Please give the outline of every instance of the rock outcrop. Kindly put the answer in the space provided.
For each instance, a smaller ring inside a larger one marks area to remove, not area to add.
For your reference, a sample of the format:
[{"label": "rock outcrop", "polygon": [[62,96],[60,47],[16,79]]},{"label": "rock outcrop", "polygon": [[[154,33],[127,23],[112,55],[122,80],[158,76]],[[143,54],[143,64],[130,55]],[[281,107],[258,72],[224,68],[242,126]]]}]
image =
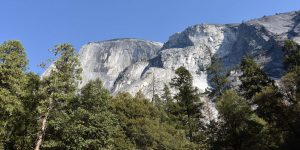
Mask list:
[{"label": "rock outcrop", "polygon": [[83,69],[83,75],[82,73],[83,80],[81,86],[85,85],[89,80],[93,80],[99,78],[104,82],[104,86],[110,90],[114,89],[115,83],[121,74],[128,68],[137,63],[142,62],[146,62],[152,58],[156,57],[162,46],[162,43],[156,42],[152,42],[143,40],[135,39],[116,39],[107,41],[99,42],[92,42],[87,44],[82,47],[79,53],[81,65]]},{"label": "rock outcrop", "polygon": [[[284,40],[291,39],[300,43],[300,11],[285,13],[270,16],[266,16],[259,19],[255,19],[238,24],[227,24],[223,25],[209,24],[202,24],[189,27],[183,31],[172,35],[166,43],[162,43],[135,39],[118,39],[106,41],[89,43],[83,46],[79,52],[80,60],[83,70],[83,81],[81,87],[90,80],[100,78],[104,83],[105,87],[109,89],[113,94],[124,91],[134,94],[140,90],[150,99],[154,93],[161,95],[164,84],[168,84],[173,76],[176,69],[181,66],[185,66],[192,74],[194,79],[194,85],[203,91],[209,86],[207,71],[207,67],[210,65],[212,56],[218,55],[224,64],[225,68],[229,70],[238,65],[243,57],[248,56],[252,56],[256,62],[260,64],[270,77],[275,78],[281,77],[285,70],[282,63],[283,55],[281,48]],[[208,107],[212,107],[213,103],[208,102]]]},{"label": "rock outcrop", "polygon": [[282,43],[285,39],[292,39],[300,43],[300,12],[290,12],[271,16],[267,16],[238,24],[228,24],[224,25],[206,24],[196,25],[189,27],[183,31],[172,35],[166,43],[162,44],[158,42],[154,42],[136,39],[119,39],[100,42],[94,42],[84,45],[80,51],[80,59],[83,69],[83,85],[88,81],[97,78],[101,78],[104,82],[104,84],[113,94],[124,90],[133,94],[140,90],[144,92],[146,96],[151,97],[153,93],[153,85],[156,94],[161,94],[163,85],[169,83],[174,74],[174,70],[181,66],[185,66],[192,74],[194,78],[194,84],[203,92],[209,85],[207,78],[206,68],[210,65],[211,56],[218,54],[228,70],[238,65],[243,57],[247,55],[253,57],[264,69],[270,77],[278,78],[283,74],[284,70],[282,62],[283,56],[281,49]]}]

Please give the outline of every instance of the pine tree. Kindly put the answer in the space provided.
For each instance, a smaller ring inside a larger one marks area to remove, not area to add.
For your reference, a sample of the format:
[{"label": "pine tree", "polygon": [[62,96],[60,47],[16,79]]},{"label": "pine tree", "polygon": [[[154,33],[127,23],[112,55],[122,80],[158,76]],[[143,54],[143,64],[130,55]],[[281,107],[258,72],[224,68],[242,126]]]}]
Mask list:
[{"label": "pine tree", "polygon": [[171,120],[175,118],[176,117],[171,114],[174,114],[175,112],[172,113],[173,110],[174,112],[174,107],[176,104],[173,99],[171,93],[169,86],[166,84],[164,84],[163,93],[161,97],[164,103],[164,110],[167,114]]},{"label": "pine tree", "polygon": [[300,45],[299,45],[295,42],[291,40],[286,40],[283,47],[283,50],[285,54],[284,56],[285,58],[284,57],[284,62],[288,70],[292,70],[300,66]]},{"label": "pine tree", "polygon": [[262,89],[267,86],[273,86],[274,84],[272,80],[268,78],[267,74],[255,63],[253,59],[247,57],[242,60],[240,67],[242,74],[240,77],[241,82],[240,89],[242,94],[245,99],[251,102],[253,97],[256,93],[261,92]]},{"label": "pine tree", "polygon": [[265,87],[261,92],[256,94],[254,97],[254,102],[256,105],[255,112],[256,114],[267,122],[266,130],[267,138],[266,139],[269,146],[275,148],[279,148],[283,143],[285,138],[284,136],[289,129],[288,129],[290,116],[288,115],[287,106],[284,101],[284,100],[283,96],[277,88],[273,86],[268,86],[270,87]]},{"label": "pine tree", "polygon": [[216,55],[212,57],[211,61],[211,65],[207,68],[207,72],[209,76],[209,79],[211,88],[207,90],[209,90],[209,94],[210,98],[214,99],[222,94],[222,92],[228,88],[228,80],[225,73],[226,73],[223,65],[218,55]]},{"label": "pine tree", "polygon": [[21,120],[25,112],[24,107],[22,102],[24,99],[26,92],[26,72],[28,62],[27,61],[25,51],[22,45],[19,41],[7,41],[0,45],[0,119],[0,148],[9,149],[18,149],[23,145],[19,145],[23,137],[23,123]]},{"label": "pine tree", "polygon": [[173,100],[169,86],[166,84],[164,84],[163,93],[164,94],[160,97],[167,103],[168,102],[172,102]]},{"label": "pine tree", "polygon": [[176,103],[171,94],[171,92],[169,87],[166,83],[164,86],[162,98],[164,102],[164,111],[166,112],[167,118],[168,123],[173,125],[178,129],[182,129],[184,128],[182,124],[180,119],[182,114],[181,113],[181,108],[177,102]]},{"label": "pine tree", "polygon": [[286,40],[283,49],[285,56],[284,62],[288,72],[283,78],[283,82],[286,91],[285,91],[288,97],[289,96],[290,101],[297,102],[295,101],[300,101],[300,76],[299,78],[300,72],[300,45],[299,45],[295,42],[291,40]]},{"label": "pine tree", "polygon": [[280,83],[281,83],[280,89],[284,97],[285,103],[286,104],[285,109],[279,110],[284,114],[281,119],[276,122],[278,129],[285,131],[285,141],[283,145],[282,144],[283,149],[291,149],[291,150],[299,148],[300,138],[300,129],[299,131],[300,119],[299,115],[300,113],[300,60],[299,62],[300,56],[300,46],[295,42],[291,40],[286,40],[283,49],[285,56],[284,62],[288,72],[282,78]]},{"label": "pine tree", "polygon": [[119,132],[124,134],[123,139],[119,138],[115,140],[116,144],[116,149],[190,149],[196,149],[196,145],[189,142],[185,137],[182,131],[176,129],[171,125],[160,118],[165,112],[153,105],[150,101],[140,94],[133,97],[127,93],[120,93],[112,98],[112,109],[117,116],[119,120],[122,130],[123,131]]},{"label": "pine tree", "polygon": [[178,117],[182,127],[186,130],[187,134],[187,136],[190,140],[191,141],[195,141],[199,140],[198,137],[200,135],[199,131],[201,126],[201,123],[200,118],[202,118],[201,109],[202,104],[200,100],[200,95],[197,89],[198,88],[193,87],[192,82],[193,81],[192,76],[188,70],[184,67],[179,67],[175,72],[177,76],[172,79],[171,86],[175,88],[179,91],[175,96],[175,98],[179,107],[176,107],[176,110],[179,115]]},{"label": "pine tree", "polygon": [[38,113],[37,108],[41,99],[39,98],[40,78],[39,76],[31,72],[26,74],[25,94],[23,98],[22,99],[22,103],[24,110],[24,111],[18,120],[19,124],[18,126],[22,128],[19,135],[19,140],[15,140],[20,148],[25,149],[32,149],[34,148],[34,144],[36,140],[36,135],[38,127],[38,119],[37,121]]},{"label": "pine tree", "polygon": [[160,97],[158,96],[160,95],[155,94],[153,98],[152,97],[152,101],[156,107],[161,108],[163,108],[163,103]]},{"label": "pine tree", "polygon": [[44,77],[41,83],[41,98],[43,99],[39,107],[40,116],[40,120],[39,131],[37,135],[37,141],[35,146],[35,150],[38,150],[41,146],[44,138],[45,140],[43,147],[60,148],[61,144],[61,140],[55,140],[61,136],[59,130],[63,128],[65,121],[68,117],[66,114],[66,110],[68,110],[69,104],[76,96],[77,85],[80,78],[81,69],[78,61],[78,57],[75,53],[75,49],[69,44],[60,44],[62,45],[57,45],[53,51],[55,55],[58,55],[59,57],[54,63],[54,68],[51,70],[49,75]]},{"label": "pine tree", "polygon": [[295,80],[298,76],[292,73],[289,73],[281,79],[281,89],[271,86],[264,88],[261,92],[256,94],[254,98],[254,102],[256,105],[255,113],[262,118],[267,121],[268,125],[269,135],[271,143],[280,149],[291,149],[291,150],[299,148],[300,136],[300,132],[299,128],[300,122],[300,116],[299,118],[300,110],[299,104],[297,101],[296,95],[294,95],[296,92]]},{"label": "pine tree", "polygon": [[284,123],[282,119],[283,119],[288,116],[285,116],[284,114],[285,104],[284,104],[282,95],[281,94],[277,89],[277,88],[271,86],[269,87],[265,87],[261,92],[256,94],[254,98],[254,103],[255,103],[257,107],[255,110],[255,111],[257,115],[265,120],[270,123]]},{"label": "pine tree", "polygon": [[231,90],[226,90],[217,101],[217,108],[219,112],[219,121],[214,129],[215,129],[216,133],[214,139],[211,139],[212,144],[212,149],[237,150],[265,149],[263,144],[261,143],[261,139],[260,133],[263,128],[264,122],[256,116],[253,113],[249,105],[241,97]]},{"label": "pine tree", "polygon": [[117,120],[116,116],[109,110],[109,102],[110,96],[108,91],[103,87],[102,82],[98,79],[94,80],[96,81],[91,81],[84,86],[81,90],[79,97],[73,99],[66,110],[67,115],[66,120],[62,121],[66,124],[61,124],[60,129],[60,133],[61,137],[57,138],[61,143],[60,148],[67,149],[87,149],[91,150],[104,149],[114,149],[114,138],[120,130]]},{"label": "pine tree", "polygon": [[[300,124],[300,118],[299,120],[300,109],[298,100],[299,96],[299,77],[300,73],[299,69],[299,61],[300,57],[299,48],[298,44],[289,40],[285,42],[283,49],[285,56],[284,63],[288,71],[288,73],[282,77],[279,84],[279,88],[275,87],[274,85],[262,86],[261,91],[256,93],[253,98],[254,110],[257,115],[262,118],[268,123],[265,129],[265,134],[268,136],[265,136],[264,140],[269,147],[280,149],[298,149],[299,145],[300,138],[298,138],[300,134],[300,130],[297,129]],[[257,86],[257,83],[252,83],[252,87]]]}]

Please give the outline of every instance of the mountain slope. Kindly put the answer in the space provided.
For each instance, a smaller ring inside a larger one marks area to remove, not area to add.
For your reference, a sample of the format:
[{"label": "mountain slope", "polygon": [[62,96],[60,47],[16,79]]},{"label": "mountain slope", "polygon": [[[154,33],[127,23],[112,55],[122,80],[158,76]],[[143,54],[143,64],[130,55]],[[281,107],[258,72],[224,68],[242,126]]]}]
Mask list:
[{"label": "mountain slope", "polygon": [[124,91],[129,92],[133,94],[140,90],[148,97],[152,97],[153,91],[157,94],[161,94],[163,85],[169,83],[176,69],[181,66],[185,66],[192,74],[194,78],[194,84],[203,92],[209,85],[206,70],[210,63],[212,56],[217,54],[224,63],[226,68],[230,69],[238,65],[244,56],[252,56],[256,62],[260,64],[270,77],[278,78],[283,74],[284,70],[282,62],[283,56],[281,49],[282,44],[285,39],[293,39],[300,44],[300,12],[292,12],[273,15],[247,21],[240,24],[227,24],[223,25],[209,24],[202,24],[189,27],[183,31],[170,36],[169,40],[164,44],[157,42],[148,41],[137,39],[120,39],[98,42],[94,42],[84,45],[79,52],[81,62],[83,69],[83,81],[81,86],[87,83],[87,81],[99,78],[104,81],[104,85],[113,93]]},{"label": "mountain slope", "polygon": [[113,40],[99,42],[94,42],[84,45],[79,52],[80,60],[83,70],[83,81],[81,86],[85,84],[89,81],[100,77],[103,81],[106,88],[111,89],[113,88],[115,80],[118,78],[119,74],[125,70],[128,67],[140,61],[146,61],[156,56],[163,44],[156,42],[147,41],[136,39],[117,39]]}]

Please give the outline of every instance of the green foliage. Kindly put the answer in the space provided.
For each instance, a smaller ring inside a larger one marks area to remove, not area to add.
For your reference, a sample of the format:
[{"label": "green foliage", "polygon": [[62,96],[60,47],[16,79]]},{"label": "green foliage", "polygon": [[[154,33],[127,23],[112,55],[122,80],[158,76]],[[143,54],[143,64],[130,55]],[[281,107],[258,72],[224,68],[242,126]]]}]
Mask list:
[{"label": "green foliage", "polygon": [[299,99],[300,97],[300,79],[299,74],[300,76],[300,70],[297,70],[290,72],[283,76],[281,80],[281,89],[284,95],[287,100],[293,103],[297,103],[297,99]]},{"label": "green foliage", "polygon": [[186,68],[181,67],[176,70],[176,75],[170,84],[176,92],[173,98],[169,87],[165,85],[162,96],[154,95],[152,102],[139,91],[134,97],[127,93],[120,93],[112,98],[99,79],[90,82],[79,90],[78,85],[81,79],[81,70],[75,50],[70,44],[57,45],[53,51],[59,58],[54,62],[53,67],[42,79],[33,73],[26,73],[27,63],[25,51],[20,42],[16,41],[7,41],[0,45],[0,149],[33,149],[39,139],[44,140],[40,148],[45,149],[158,149],[198,149],[229,150],[247,150],[258,149],[262,150],[279,149],[286,149],[295,150],[300,148],[300,69],[300,46],[292,41],[286,41],[283,49],[285,53],[285,63],[288,72],[282,77],[277,87],[251,58],[244,58],[240,66],[242,72],[240,89],[241,96],[232,90],[228,90],[228,82],[221,63],[217,57],[213,57],[211,66],[207,70],[210,75],[209,79],[211,83],[210,100],[217,100],[216,106],[219,113],[218,120],[213,120],[204,126],[202,119],[200,96],[198,91],[193,85],[192,76]]},{"label": "green foliage", "polygon": [[108,102],[110,97],[108,92],[103,86],[101,81],[99,79],[90,82],[81,89],[81,93],[79,97],[72,100],[69,105],[65,110],[65,116],[59,120],[61,122],[50,122],[55,124],[55,127],[50,127],[47,133],[51,132],[51,135],[55,135],[57,137],[52,137],[51,140],[46,141],[46,145],[51,145],[51,149],[55,148],[66,149],[87,149],[91,150],[104,149],[112,149],[114,146],[114,138],[118,131],[119,133],[119,128],[116,117],[112,113],[109,109],[109,105]]},{"label": "green foliage", "polygon": [[240,67],[242,74],[240,77],[240,79],[242,83],[240,86],[240,89],[242,93],[243,97],[252,103],[252,99],[255,94],[259,92],[261,92],[262,89],[267,86],[271,86],[274,84],[272,80],[268,78],[267,74],[255,63],[253,59],[247,57],[242,60]]},{"label": "green foliage", "polygon": [[297,104],[300,100],[300,45],[299,45],[295,42],[291,40],[286,40],[283,49],[285,53],[285,58],[284,62],[285,62],[287,68],[289,69],[287,74],[283,77],[282,76],[282,81],[284,93],[287,97],[290,102],[297,105]]},{"label": "green foliage", "polygon": [[27,62],[24,48],[19,41],[8,41],[0,45],[0,92],[1,110],[0,108],[1,117],[6,117],[1,119],[1,127],[5,126],[6,122],[3,120],[7,120],[12,115],[17,112],[22,111],[21,100],[20,100],[24,93],[24,86],[26,82],[25,77],[25,71],[27,64]]},{"label": "green foliage", "polygon": [[257,107],[255,111],[258,115],[268,122],[268,130],[269,140],[273,145],[279,149],[298,149],[300,141],[300,131],[298,128],[300,124],[300,119],[299,115],[300,113],[300,109],[298,101],[296,94],[297,82],[298,75],[296,75],[296,72],[291,72],[282,77],[280,89],[278,89],[275,87],[267,87],[262,90],[262,92],[258,93],[254,98],[254,102],[256,103]]},{"label": "green foliage", "polygon": [[286,65],[288,70],[292,70],[296,67],[300,66],[300,46],[295,42],[291,40],[286,40],[284,44],[283,50],[285,54],[285,61],[284,59],[285,65]]},{"label": "green foliage", "polygon": [[160,95],[155,94],[152,99],[152,101],[156,107],[162,108],[163,107],[163,103],[160,97],[158,96]]},{"label": "green foliage", "polygon": [[266,149],[262,143],[261,131],[263,131],[264,121],[255,116],[252,111],[250,107],[244,100],[244,99],[231,90],[226,90],[221,96],[218,100],[217,104],[217,108],[219,112],[220,118],[219,122],[213,126],[216,132],[215,139],[212,139],[211,149],[238,150]]},{"label": "green foliage", "polygon": [[27,149],[31,147],[34,139],[32,135],[34,132],[36,122],[34,122],[34,118],[36,102],[34,96],[35,84],[31,85],[29,84],[39,82],[36,76],[30,73],[27,76],[26,71],[28,62],[26,56],[25,51],[22,45],[19,41],[7,41],[0,45],[0,119],[0,148],[7,149]]},{"label": "green foliage", "polygon": [[[49,75],[45,76],[41,82],[41,92],[40,96],[42,100],[38,108],[40,114],[40,118],[41,122],[40,127],[41,132],[37,135],[45,134],[45,144],[42,146],[49,148],[61,148],[62,144],[62,139],[61,130],[63,130],[66,122],[69,118],[67,112],[70,108],[70,102],[76,98],[76,92],[80,78],[81,69],[79,65],[78,58],[77,54],[75,54],[75,49],[69,44],[64,44],[60,45],[57,45],[53,51],[55,55],[58,55],[59,57],[54,63],[54,68],[51,70]],[[41,130],[47,125],[47,131]],[[44,120],[46,125],[41,124]]]},{"label": "green foliage", "polygon": [[184,137],[182,131],[177,130],[166,122],[161,119],[164,112],[156,107],[147,99],[143,95],[138,94],[134,97],[126,93],[121,93],[112,98],[112,107],[120,122],[121,127],[122,131],[125,135],[122,143],[117,143],[117,149],[180,149],[186,149],[191,146],[194,144],[189,143]]},{"label": "green foliage", "polygon": [[281,84],[282,84],[281,89],[284,96],[283,100],[287,100],[283,102],[285,102],[284,108],[286,109],[281,109],[278,111],[283,113],[282,118],[276,122],[278,128],[286,133],[285,138],[285,142],[282,147],[284,148],[282,149],[295,149],[299,148],[300,138],[300,132],[299,128],[300,124],[300,93],[300,70],[296,68],[293,69],[293,70],[282,77]]},{"label": "green foliage", "polygon": [[291,103],[298,103],[300,100],[300,62],[299,64],[300,56],[300,46],[296,43],[292,41],[286,41],[284,48],[285,54],[285,62],[288,69],[289,69],[286,75],[282,77],[282,81],[284,93],[285,95]]},{"label": "green foliage", "polygon": [[283,49],[285,53],[285,59],[284,61],[288,71],[286,75],[282,77],[281,81],[281,85],[280,87],[281,91],[284,96],[285,104],[287,104],[284,109],[280,110],[285,114],[282,119],[277,121],[277,124],[279,124],[278,128],[284,131],[285,135],[285,143],[282,145],[283,149],[299,149],[300,145],[300,132],[299,128],[300,124],[300,87],[300,46],[295,42],[291,40],[286,40]]},{"label": "green foliage", "polygon": [[18,119],[18,126],[22,129],[19,134],[19,139],[15,141],[18,141],[19,148],[26,149],[33,149],[34,144],[36,140],[36,134],[38,131],[38,123],[37,119],[38,113],[37,108],[40,101],[39,94],[40,81],[40,77],[34,73],[30,72],[31,73],[26,74],[26,82],[25,86],[26,88],[24,96],[22,100],[22,103],[24,112],[22,113]]},{"label": "green foliage", "polygon": [[286,116],[284,114],[283,110],[285,109],[285,105],[282,100],[283,98],[281,94],[282,93],[279,93],[275,87],[265,87],[261,92],[256,94],[254,98],[254,102],[257,106],[257,108],[255,110],[256,114],[260,117],[261,117],[265,120],[270,123],[283,123],[285,122],[281,122]]},{"label": "green foliage", "polygon": [[185,130],[190,141],[199,142],[199,136],[201,136],[201,133],[199,131],[201,127],[202,122],[200,120],[202,117],[201,111],[202,103],[200,100],[200,96],[198,91],[196,87],[195,89],[192,84],[192,76],[189,72],[185,67],[179,67],[175,72],[177,76],[172,79],[171,86],[178,90],[179,91],[175,96],[176,101],[177,99],[177,103],[173,105],[171,112],[175,112],[171,115],[176,116],[177,116],[178,121],[177,122],[181,128]]},{"label": "green foliage", "polygon": [[166,84],[165,83],[163,90],[163,95],[161,97],[166,103],[171,102],[173,102],[173,100],[169,86]]},{"label": "green foliage", "polygon": [[211,88],[207,90],[209,90],[209,94],[210,98],[214,99],[222,94],[222,92],[228,88],[228,82],[229,82],[226,76],[224,67],[221,61],[218,57],[217,55],[216,55],[212,57],[211,61],[211,65],[207,68],[207,72],[209,76],[209,80]]},{"label": "green foliage", "polygon": [[166,84],[165,83],[163,91],[162,100],[163,100],[165,105],[164,106],[164,110],[166,113],[167,114],[169,123],[173,124],[175,126],[180,129],[184,127],[180,126],[179,120],[180,106],[179,107],[178,103],[174,102],[174,98],[173,100],[170,89],[168,85]]},{"label": "green foliage", "polygon": [[284,102],[283,99],[283,95],[279,92],[277,88],[270,86],[272,87],[268,87],[264,88],[261,92],[256,94],[254,98],[254,101],[257,107],[255,110],[256,114],[260,117],[264,119],[268,124],[268,131],[267,131],[269,143],[273,143],[268,145],[272,146],[271,145],[275,148],[279,148],[284,142],[284,137],[288,129],[286,128],[288,124],[287,118],[289,117],[288,114],[287,110],[288,110],[287,106]]}]

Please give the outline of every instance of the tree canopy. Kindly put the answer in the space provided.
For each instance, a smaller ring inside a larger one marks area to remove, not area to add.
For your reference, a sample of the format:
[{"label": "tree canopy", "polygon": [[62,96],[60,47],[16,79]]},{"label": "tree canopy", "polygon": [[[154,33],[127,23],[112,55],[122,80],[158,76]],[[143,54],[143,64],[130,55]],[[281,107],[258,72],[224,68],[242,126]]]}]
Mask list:
[{"label": "tree canopy", "polygon": [[[300,146],[300,102],[300,49],[298,44],[288,39],[283,47],[284,57],[285,73],[275,84],[264,71],[262,67],[251,58],[245,57],[239,66],[241,73],[239,77],[241,84],[233,88],[227,85],[232,84],[228,81],[220,58],[212,58],[212,62],[208,70],[212,87],[209,91],[209,96],[202,95],[194,85],[192,74],[184,67],[180,67],[175,70],[175,74],[170,83],[165,84],[162,95],[155,94],[152,99],[146,98],[142,91],[137,92],[134,96],[126,92],[111,95],[100,79],[90,81],[81,88],[77,85],[81,82],[81,69],[77,54],[73,46],[69,44],[61,44],[54,47],[53,52],[58,58],[51,66],[46,75],[41,77],[27,70],[27,60],[25,50],[19,41],[6,41],[0,45],[0,149],[9,150],[46,149],[50,150],[63,149],[71,150],[76,149],[155,149],[159,150],[196,149],[221,150],[250,150],[254,149],[267,150],[297,150]],[[214,101],[218,113],[217,118],[210,120],[205,120],[203,114],[203,101]]]}]

